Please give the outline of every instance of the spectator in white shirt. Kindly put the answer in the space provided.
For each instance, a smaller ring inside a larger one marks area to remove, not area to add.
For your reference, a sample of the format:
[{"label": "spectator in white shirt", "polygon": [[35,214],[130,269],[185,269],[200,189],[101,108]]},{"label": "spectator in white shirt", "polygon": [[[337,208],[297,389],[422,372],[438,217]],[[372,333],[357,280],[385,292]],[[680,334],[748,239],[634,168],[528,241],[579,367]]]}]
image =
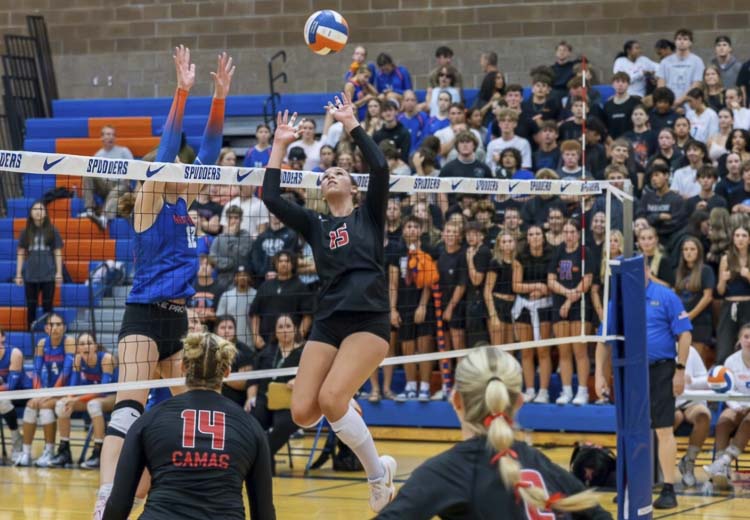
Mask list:
[{"label": "spectator in white shirt", "polygon": [[725,90],[725,101],[727,108],[731,109],[734,117],[734,128],[746,130],[750,130],[750,109],[745,108],[742,102],[740,89],[737,87],[730,87]]},{"label": "spectator in white shirt", "polygon": [[688,166],[676,170],[673,175],[671,180],[670,189],[678,193],[685,199],[687,199],[699,194],[701,190],[700,185],[697,181],[696,176],[698,168],[704,164],[709,163],[707,148],[703,142],[693,140],[688,143],[686,150],[686,156],[689,162]]},{"label": "spectator in white shirt", "polygon": [[659,87],[668,87],[675,95],[674,107],[679,107],[684,104],[686,95],[690,89],[701,87],[704,69],[704,63],[699,57],[691,52],[693,40],[693,33],[688,29],[683,28],[677,30],[675,34],[675,42],[676,52],[664,58],[660,63],[657,75]]},{"label": "spectator in white shirt", "polygon": [[526,169],[532,169],[532,159],[531,148],[528,140],[514,134],[518,123],[519,113],[513,109],[501,109],[497,116],[497,120],[500,128],[501,136],[488,143],[485,161],[492,170],[499,159],[500,152],[507,148],[515,148],[521,153],[522,159],[522,167]]},{"label": "spectator in white shirt", "polygon": [[709,137],[719,133],[719,121],[718,114],[711,108],[706,105],[704,91],[699,88],[693,88],[687,93],[686,98],[689,108],[686,112],[686,115],[691,124],[691,137],[696,140],[705,143],[708,141]]},{"label": "spectator in white shirt", "polygon": [[316,141],[315,138],[316,124],[314,120],[310,118],[304,118],[301,122],[299,127],[301,132],[301,138],[289,145],[288,150],[290,150],[294,147],[301,147],[305,152],[306,158],[304,168],[307,171],[311,171],[319,165],[320,157],[320,149],[324,143],[320,140]]},{"label": "spectator in white shirt", "polygon": [[269,222],[269,213],[264,203],[258,198],[254,196],[255,186],[243,185],[239,189],[240,193],[238,197],[231,199],[224,207],[220,222],[223,227],[227,227],[227,217],[226,213],[228,208],[234,206],[238,206],[242,211],[242,216],[240,229],[247,231],[253,239],[265,230]]},{"label": "spectator in white shirt", "polygon": [[628,88],[628,94],[643,97],[646,95],[647,80],[656,73],[660,65],[642,54],[642,50],[640,44],[637,40],[628,40],[624,45],[623,51],[616,58],[613,65],[613,73],[624,72],[628,74],[630,81]]}]

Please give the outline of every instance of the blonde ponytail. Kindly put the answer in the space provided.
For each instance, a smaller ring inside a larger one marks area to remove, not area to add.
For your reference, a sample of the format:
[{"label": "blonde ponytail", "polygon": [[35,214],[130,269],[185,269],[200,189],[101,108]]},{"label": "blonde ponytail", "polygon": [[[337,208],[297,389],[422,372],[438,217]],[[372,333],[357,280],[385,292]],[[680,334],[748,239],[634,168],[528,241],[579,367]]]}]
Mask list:
[{"label": "blonde ponytail", "polygon": [[521,480],[521,466],[517,459],[517,455],[511,448],[514,438],[513,422],[514,404],[521,394],[521,369],[515,358],[506,352],[492,348],[482,348],[473,352],[460,361],[456,369],[456,390],[461,396],[465,410],[464,419],[467,427],[478,435],[486,435],[489,444],[497,454],[491,459],[493,463],[497,462],[501,480],[508,490],[513,490],[524,502],[541,510],[552,510],[562,512],[572,512],[586,510],[599,504],[597,497],[590,490],[568,497],[555,496],[549,497],[545,491],[529,482]]},{"label": "blonde ponytail", "polygon": [[186,376],[186,383],[188,387],[199,387],[216,389],[220,388],[226,371],[230,370],[237,352],[235,347],[228,341],[212,333],[205,332],[188,334],[183,340],[183,357],[182,361]]}]

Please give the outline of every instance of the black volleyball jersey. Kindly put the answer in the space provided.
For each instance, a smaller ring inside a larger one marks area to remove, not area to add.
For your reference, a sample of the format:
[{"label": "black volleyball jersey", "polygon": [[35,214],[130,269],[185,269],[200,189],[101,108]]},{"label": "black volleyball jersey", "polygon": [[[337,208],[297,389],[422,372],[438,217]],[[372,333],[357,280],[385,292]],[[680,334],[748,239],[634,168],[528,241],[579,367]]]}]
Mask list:
[{"label": "black volleyball jersey", "polygon": [[112,491],[104,513],[104,520],[126,519],[130,513],[136,489],[144,468],[149,469],[153,481],[141,520],[156,520],[176,518],[202,520],[208,518],[245,519],[242,491],[243,482],[247,490],[252,520],[275,519],[272,492],[271,460],[266,435],[258,422],[235,403],[212,390],[192,390],[161,403],[147,412],[134,423],[127,435],[118,463]]},{"label": "black volleyball jersey", "polygon": [[[503,519],[516,520],[541,518],[611,520],[612,516],[599,506],[581,512],[569,514],[553,514],[547,511],[540,511],[517,500],[512,490],[508,490],[501,481],[497,465],[490,462],[494,454],[488,447],[486,437],[475,437],[459,443],[445,452],[430,459],[416,469],[399,491],[395,499],[377,516],[377,520],[427,520],[436,516],[445,520],[488,520]],[[567,471],[555,464],[539,451],[517,440],[512,446],[522,467],[521,479],[547,491],[549,497],[558,491],[568,496],[585,490],[583,484]]]},{"label": "black volleyball jersey", "polygon": [[364,203],[354,209],[352,213],[343,217],[321,214],[282,199],[280,187],[280,169],[268,168],[265,173],[263,188],[263,200],[269,210],[288,226],[302,234],[312,249],[317,272],[321,283],[316,319],[323,319],[338,311],[358,311],[389,312],[389,306],[384,254],[385,216],[389,187],[389,171],[387,162],[377,146],[359,125],[351,133],[353,140],[362,152],[365,160],[370,167],[369,183]]}]

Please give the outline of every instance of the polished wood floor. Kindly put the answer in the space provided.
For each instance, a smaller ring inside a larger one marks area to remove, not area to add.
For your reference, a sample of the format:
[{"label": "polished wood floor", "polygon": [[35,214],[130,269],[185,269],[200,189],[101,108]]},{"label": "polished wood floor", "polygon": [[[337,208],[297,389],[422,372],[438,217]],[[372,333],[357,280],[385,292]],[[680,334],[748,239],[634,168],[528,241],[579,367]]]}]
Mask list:
[{"label": "polished wood floor", "polygon": [[[76,520],[90,519],[98,481],[97,472],[74,469],[51,469],[0,467],[0,520],[32,519],[37,520],[67,519]],[[288,467],[285,450],[277,458],[277,476],[274,480],[274,493],[278,519],[282,520],[311,519],[337,519],[348,520],[372,517],[367,502],[367,486],[362,474],[333,473],[330,464],[306,477],[303,470],[307,458],[303,455],[294,455],[294,470]],[[394,456],[399,463],[398,481],[406,480],[413,469],[427,458],[448,448],[457,438],[457,432],[449,430],[412,430],[379,428],[374,430],[379,450]],[[696,519],[750,519],[750,489],[735,489],[733,494],[705,496],[699,491],[680,492],[678,509],[656,513],[653,518]],[[575,434],[537,433],[526,435],[526,439],[541,449],[554,461],[562,465],[568,464],[572,443],[585,437]],[[610,446],[614,445],[614,437],[610,435],[588,435],[584,439]],[[614,513],[613,493],[601,493],[603,506]],[[311,438],[292,442],[294,447],[300,450],[311,446]],[[750,469],[750,457],[742,461],[741,469]],[[35,448],[35,453],[42,450],[40,442]],[[701,462],[706,462],[709,454],[705,453]],[[78,454],[80,448],[74,447],[74,457]],[[702,470],[695,473],[701,478]],[[684,440],[680,444],[684,450]]]}]

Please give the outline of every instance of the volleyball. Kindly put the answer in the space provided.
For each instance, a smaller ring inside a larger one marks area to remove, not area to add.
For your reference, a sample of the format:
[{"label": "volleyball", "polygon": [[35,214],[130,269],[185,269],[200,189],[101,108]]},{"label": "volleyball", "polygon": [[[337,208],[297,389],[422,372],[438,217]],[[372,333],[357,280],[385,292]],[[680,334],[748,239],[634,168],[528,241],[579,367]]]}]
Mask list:
[{"label": "volleyball", "polygon": [[710,370],[707,378],[708,386],[717,393],[725,393],[731,391],[734,387],[734,383],[735,379],[734,375],[730,369],[721,365],[717,365]]},{"label": "volleyball", "polygon": [[342,15],[335,11],[331,10],[321,10],[312,14],[305,23],[304,32],[305,42],[312,51],[320,55],[324,55],[337,52],[343,49],[347,42],[349,31],[347,22]]}]

